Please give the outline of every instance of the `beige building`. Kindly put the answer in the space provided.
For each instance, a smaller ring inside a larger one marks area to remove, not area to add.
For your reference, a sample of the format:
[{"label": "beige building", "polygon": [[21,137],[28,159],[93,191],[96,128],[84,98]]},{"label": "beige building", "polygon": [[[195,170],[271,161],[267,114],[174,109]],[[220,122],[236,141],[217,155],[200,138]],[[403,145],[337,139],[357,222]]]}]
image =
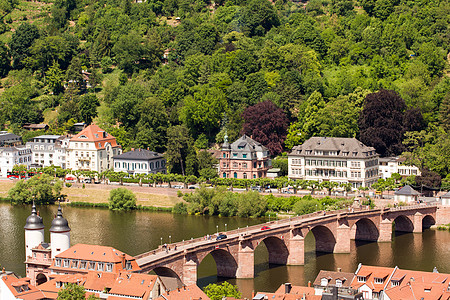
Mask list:
[{"label": "beige building", "polygon": [[394,173],[399,173],[402,177],[417,176],[421,175],[419,168],[413,165],[407,165],[403,164],[406,159],[398,157],[386,157],[379,159],[379,168],[381,177],[384,179],[390,178]]},{"label": "beige building", "polygon": [[343,183],[351,183],[354,189],[361,187],[369,187],[380,178],[379,171],[379,156],[373,147],[368,147],[354,138],[340,138],[318,137],[312,137],[300,145],[293,147],[292,151],[288,156],[288,177],[291,179],[316,180],[320,182],[325,181],[329,181]]},{"label": "beige building", "polygon": [[113,156],[122,154],[121,146],[117,142],[115,137],[109,134],[98,126],[96,125],[90,125],[84,129],[70,140],[66,150],[66,168],[74,170],[86,170],[102,172],[113,168]]}]

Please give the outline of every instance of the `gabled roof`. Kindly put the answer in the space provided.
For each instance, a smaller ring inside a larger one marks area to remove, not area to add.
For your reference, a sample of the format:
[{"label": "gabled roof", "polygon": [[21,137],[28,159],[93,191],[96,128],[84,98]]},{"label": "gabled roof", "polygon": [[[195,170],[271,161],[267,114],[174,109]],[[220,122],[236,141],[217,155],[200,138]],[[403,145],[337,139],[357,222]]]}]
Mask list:
[{"label": "gabled roof", "polygon": [[96,245],[76,244],[65,251],[60,253],[54,257],[59,258],[63,258],[87,260],[93,261],[108,262],[116,263],[121,262],[123,253],[125,256],[125,260],[135,260],[133,257],[118,250],[112,247]]},{"label": "gabled roof", "polygon": [[117,155],[112,158],[117,159],[123,159],[128,160],[126,159],[133,160],[147,160],[158,159],[163,157],[163,154],[162,154],[144,149],[134,149],[134,150],[126,152],[120,155]]},{"label": "gabled roof", "polygon": [[153,288],[159,276],[155,275],[132,273],[120,273],[116,279],[109,293],[114,294],[126,296],[140,297],[143,299],[147,299]]},{"label": "gabled roof", "polygon": [[115,137],[109,134],[98,126],[94,124],[85,128],[80,132],[76,135],[70,139],[70,142],[95,142],[96,149],[102,149],[105,147],[105,143],[110,143],[112,147],[121,147],[117,143]]},{"label": "gabled roof", "polygon": [[416,196],[421,194],[415,190],[410,186],[409,185],[405,185],[405,186],[398,190],[393,194],[398,195]]},{"label": "gabled roof", "polygon": [[364,158],[376,155],[375,148],[366,146],[355,138],[348,138],[326,137],[312,137],[300,145],[293,147],[292,151],[289,155],[298,155],[302,156],[309,155],[314,155],[314,153],[308,155],[306,151],[314,150],[325,151],[332,151],[337,153],[334,155],[329,154],[328,156],[339,157],[346,156],[355,158]]},{"label": "gabled roof", "polygon": [[313,284],[319,286],[321,285],[321,280],[326,277],[328,281],[328,285],[333,286],[337,285],[336,284],[336,280],[341,280],[342,282],[342,286],[345,287],[350,286],[354,276],[356,276],[352,273],[343,272],[329,271],[321,270],[317,276]]},{"label": "gabled roof", "polygon": [[20,140],[23,139],[19,136],[12,133],[0,133],[0,142],[2,142],[12,140]]},{"label": "gabled roof", "polygon": [[231,150],[233,151],[254,152],[259,152],[268,151],[268,149],[260,143],[256,141],[244,134],[243,136],[242,136],[237,140],[231,144]]},{"label": "gabled roof", "polygon": [[92,271],[88,273],[84,286],[86,289],[98,291],[102,291],[106,288],[111,288],[119,275],[116,273],[96,272]]},{"label": "gabled roof", "polygon": [[44,299],[45,297],[43,293],[38,289],[34,286],[30,284],[30,278],[24,277],[26,278],[19,278],[13,274],[1,274],[1,279],[8,288],[15,298],[27,300],[30,299]]},{"label": "gabled roof", "polygon": [[441,196],[441,198],[450,198],[450,191],[447,192],[447,193]]},{"label": "gabled roof", "polygon": [[165,293],[156,299],[161,300],[178,300],[182,299],[197,300],[201,299],[204,300],[209,300],[210,298],[195,284],[191,285],[182,287],[175,290],[169,291]]}]

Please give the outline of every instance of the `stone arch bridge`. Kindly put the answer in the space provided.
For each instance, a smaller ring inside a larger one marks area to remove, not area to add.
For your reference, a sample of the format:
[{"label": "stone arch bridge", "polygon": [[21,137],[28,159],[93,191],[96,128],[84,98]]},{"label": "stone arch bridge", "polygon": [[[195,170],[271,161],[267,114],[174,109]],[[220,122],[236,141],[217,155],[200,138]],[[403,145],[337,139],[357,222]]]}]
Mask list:
[{"label": "stone arch bridge", "polygon": [[[219,241],[200,238],[168,245],[171,250],[167,252],[161,247],[155,250],[136,256],[137,263],[142,268],[142,272],[154,271],[159,275],[177,277],[187,285],[197,283],[197,267],[207,255],[211,254],[216,263],[217,275],[223,277],[254,278],[254,250],[260,243],[264,243],[269,253],[269,264],[304,265],[304,239],[310,231],[314,235],[316,242],[316,251],[334,253],[350,253],[351,239],[358,240],[380,242],[391,242],[393,230],[407,232],[422,232],[423,228],[428,228],[436,223],[436,216],[439,206],[431,206],[419,205],[413,206],[357,211],[353,212],[345,210],[326,213],[316,213],[262,224],[226,232],[227,238]],[[260,230],[263,225],[270,226],[270,229]]]}]

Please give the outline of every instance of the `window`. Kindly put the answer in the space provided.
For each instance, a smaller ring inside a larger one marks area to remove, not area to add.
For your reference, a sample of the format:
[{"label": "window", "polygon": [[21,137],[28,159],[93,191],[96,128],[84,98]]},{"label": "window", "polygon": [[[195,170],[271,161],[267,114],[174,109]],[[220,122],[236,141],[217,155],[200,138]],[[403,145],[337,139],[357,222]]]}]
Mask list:
[{"label": "window", "polygon": [[36,257],[36,253],[34,251],[33,256],[35,259]]},{"label": "window", "polygon": [[399,286],[400,284],[400,282],[395,280],[392,280],[391,283],[391,287]]},{"label": "window", "polygon": [[321,281],[321,286],[327,286],[328,284],[328,279],[326,278],[322,278]]},{"label": "window", "polygon": [[98,262],[97,265],[97,270],[99,271],[103,271],[104,269],[104,263],[102,262]]},{"label": "window", "polygon": [[366,277],[362,276],[357,276],[357,281],[360,282],[366,282]]},{"label": "window", "polygon": [[223,158],[226,158],[226,155],[227,154],[223,153]]},{"label": "window", "polygon": [[77,268],[78,266],[78,260],[72,260],[71,267],[72,268]]},{"label": "window", "polygon": [[95,262],[89,262],[89,266],[88,269],[90,270],[94,270],[95,268]]},{"label": "window", "polygon": [[247,179],[247,174],[245,173],[243,173],[243,178],[246,179]]},{"label": "window", "polygon": [[78,268],[82,269],[86,269],[87,265],[87,262],[85,261],[81,261],[80,263],[80,267]]},{"label": "window", "polygon": [[239,155],[237,153],[233,153],[233,157],[237,157]]},{"label": "window", "polygon": [[247,154],[243,154],[243,158],[247,158]]},{"label": "window", "polygon": [[225,171],[223,174],[223,178],[226,178],[227,177]]},{"label": "window", "polygon": [[106,271],[108,272],[112,272],[113,268],[113,264],[111,263],[107,263],[106,266]]},{"label": "window", "polygon": [[341,287],[342,285],[342,280],[338,279],[336,281],[336,287]]},{"label": "window", "polygon": [[375,284],[383,284],[384,283],[384,279],[383,278],[379,278],[375,277]]},{"label": "window", "polygon": [[68,268],[69,266],[69,259],[64,259],[63,263],[63,267]]},{"label": "window", "polygon": [[233,175],[235,179],[236,177],[237,179],[237,173],[235,171]]},{"label": "window", "polygon": [[235,161],[233,164],[233,168],[237,168],[238,166],[238,165]]},{"label": "window", "polygon": [[242,168],[247,169],[247,163],[243,163],[242,166]]},{"label": "window", "polygon": [[127,270],[131,270],[132,269],[131,262],[130,261],[126,261],[125,268]]}]

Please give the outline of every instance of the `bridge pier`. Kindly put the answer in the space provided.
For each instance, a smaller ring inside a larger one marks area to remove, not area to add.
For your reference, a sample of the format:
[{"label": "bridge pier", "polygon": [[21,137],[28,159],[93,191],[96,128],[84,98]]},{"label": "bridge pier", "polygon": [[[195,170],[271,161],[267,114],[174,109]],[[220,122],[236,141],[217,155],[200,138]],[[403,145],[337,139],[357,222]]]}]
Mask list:
[{"label": "bridge pier", "polygon": [[236,274],[236,278],[254,278],[254,250],[249,248],[250,247],[245,247],[247,248],[241,249],[238,253],[238,268]]},{"label": "bridge pier", "polygon": [[334,249],[334,253],[350,253],[350,249],[351,231],[349,226],[345,224],[341,224],[337,229],[336,240],[336,244]]},{"label": "bridge pier", "polygon": [[197,282],[197,263],[191,260],[187,260],[189,261],[185,261],[183,265],[183,276],[182,280],[183,282],[186,286],[194,284],[198,283]]},{"label": "bridge pier", "polygon": [[288,246],[289,254],[287,260],[287,265],[304,265],[304,237],[297,235],[293,236],[293,234],[291,231],[291,237],[289,240]]},{"label": "bridge pier", "polygon": [[422,231],[422,226],[423,214],[419,212],[416,212],[413,217],[413,223],[414,227],[413,232],[416,233],[421,233]]},{"label": "bridge pier", "polygon": [[379,229],[379,236],[377,242],[391,242],[392,238],[392,221],[391,221],[388,219],[384,219],[380,222]]}]

